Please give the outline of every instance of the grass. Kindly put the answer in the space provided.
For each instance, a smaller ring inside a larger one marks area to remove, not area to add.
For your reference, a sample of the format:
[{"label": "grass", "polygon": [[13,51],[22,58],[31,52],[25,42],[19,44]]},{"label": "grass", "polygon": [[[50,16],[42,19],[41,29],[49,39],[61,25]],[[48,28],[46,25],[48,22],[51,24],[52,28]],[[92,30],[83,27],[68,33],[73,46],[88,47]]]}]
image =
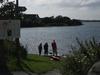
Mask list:
[{"label": "grass", "polygon": [[[58,61],[50,60],[50,57],[42,56],[34,55],[30,54],[28,55],[26,60],[22,60],[22,64],[21,65],[23,68],[23,70],[29,72],[30,71],[36,73],[43,73],[56,69],[60,69],[63,63],[63,59],[60,61]],[[16,65],[16,61],[17,60],[13,59],[9,61],[8,66],[11,71],[15,71],[19,69],[18,68]],[[20,70],[22,70],[21,68]]]}]

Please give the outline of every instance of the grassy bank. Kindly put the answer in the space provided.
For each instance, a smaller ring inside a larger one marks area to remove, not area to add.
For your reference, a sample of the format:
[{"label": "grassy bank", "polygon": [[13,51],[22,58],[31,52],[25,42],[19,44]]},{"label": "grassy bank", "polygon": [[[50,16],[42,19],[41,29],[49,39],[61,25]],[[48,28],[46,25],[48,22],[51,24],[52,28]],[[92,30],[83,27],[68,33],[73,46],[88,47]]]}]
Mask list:
[{"label": "grassy bank", "polygon": [[6,55],[5,53],[4,55],[6,58],[6,62],[8,67],[10,71],[24,71],[29,72],[40,73],[44,73],[52,70],[61,68],[61,66],[63,63],[63,59],[59,61],[50,60],[50,57],[45,56],[41,56],[37,55],[27,54],[27,50],[22,46],[17,46],[15,42],[7,41],[9,40],[4,40],[4,42],[3,46],[5,50]]},{"label": "grassy bank", "polygon": [[61,66],[63,63],[63,59],[60,61],[58,61],[50,60],[50,57],[42,56],[35,55],[29,54],[27,57],[27,59],[21,61],[21,68],[17,67],[16,62],[16,60],[14,59],[9,61],[8,65],[10,70],[13,71],[19,70],[23,70],[27,72],[32,71],[30,72],[39,73],[44,73],[52,70],[61,68]]}]

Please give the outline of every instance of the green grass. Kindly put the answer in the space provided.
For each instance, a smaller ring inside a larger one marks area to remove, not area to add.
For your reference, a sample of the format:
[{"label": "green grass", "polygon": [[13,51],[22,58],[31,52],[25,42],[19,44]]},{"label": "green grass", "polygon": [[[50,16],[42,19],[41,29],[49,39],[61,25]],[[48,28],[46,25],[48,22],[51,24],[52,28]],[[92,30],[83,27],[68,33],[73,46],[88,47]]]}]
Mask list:
[{"label": "green grass", "polygon": [[[26,60],[22,60],[22,64],[20,65],[22,65],[24,70],[26,71],[30,71],[36,73],[44,73],[54,69],[58,69],[61,68],[61,67],[63,63],[63,59],[60,61],[58,61],[50,60],[50,57],[42,56],[35,55],[29,54],[31,55],[28,55]],[[12,60],[10,60],[8,64],[9,69],[12,71],[18,70],[18,67],[17,67],[15,62],[17,61],[14,59]]]}]

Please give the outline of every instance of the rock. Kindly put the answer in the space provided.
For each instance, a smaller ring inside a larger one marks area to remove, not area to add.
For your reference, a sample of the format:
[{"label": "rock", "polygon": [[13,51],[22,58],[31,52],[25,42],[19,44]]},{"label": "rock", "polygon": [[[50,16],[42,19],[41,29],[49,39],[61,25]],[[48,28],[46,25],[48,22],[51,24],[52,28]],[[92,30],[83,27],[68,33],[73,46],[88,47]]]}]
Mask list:
[{"label": "rock", "polygon": [[61,59],[61,57],[59,56],[52,56],[51,55],[50,60],[60,61]]},{"label": "rock", "polygon": [[88,75],[100,75],[100,61],[96,63],[91,67],[91,68],[88,73]]}]

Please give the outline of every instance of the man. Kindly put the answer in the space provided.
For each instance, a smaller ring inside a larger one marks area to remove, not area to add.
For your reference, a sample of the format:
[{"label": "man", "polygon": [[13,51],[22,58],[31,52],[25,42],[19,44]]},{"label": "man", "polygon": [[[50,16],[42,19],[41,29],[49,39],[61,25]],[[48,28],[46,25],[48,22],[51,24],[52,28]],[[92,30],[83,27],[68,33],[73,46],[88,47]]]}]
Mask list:
[{"label": "man", "polygon": [[41,55],[42,49],[42,43],[40,43],[38,47],[39,53],[39,55]]},{"label": "man", "polygon": [[57,45],[54,39],[52,43],[51,46],[52,44],[53,55],[56,56],[57,56]]},{"label": "man", "polygon": [[46,55],[47,57],[48,53],[48,44],[47,41],[44,45],[44,55]]}]

